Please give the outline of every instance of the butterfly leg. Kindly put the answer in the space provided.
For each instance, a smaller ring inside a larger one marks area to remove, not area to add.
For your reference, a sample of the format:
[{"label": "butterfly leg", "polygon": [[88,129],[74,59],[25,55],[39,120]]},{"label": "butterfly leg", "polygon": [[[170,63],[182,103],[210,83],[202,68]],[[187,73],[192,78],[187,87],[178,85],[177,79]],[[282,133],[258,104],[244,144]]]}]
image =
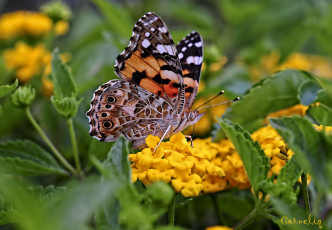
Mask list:
[{"label": "butterfly leg", "polygon": [[185,135],[185,138],[190,140],[191,142],[191,146],[193,149],[193,137],[189,135]]},{"label": "butterfly leg", "polygon": [[163,140],[169,131],[171,130],[171,135],[173,132],[173,126],[171,125],[169,126],[168,127],[161,138],[160,141],[154,150],[155,153],[156,151],[156,150],[160,145]]}]

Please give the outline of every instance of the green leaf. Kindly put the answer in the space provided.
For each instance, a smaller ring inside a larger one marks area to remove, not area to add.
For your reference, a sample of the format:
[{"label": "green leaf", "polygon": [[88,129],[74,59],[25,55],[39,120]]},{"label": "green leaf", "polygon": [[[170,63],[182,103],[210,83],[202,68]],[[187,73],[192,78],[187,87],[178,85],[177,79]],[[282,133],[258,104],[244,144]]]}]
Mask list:
[{"label": "green leaf", "polygon": [[299,88],[306,82],[310,81],[317,82],[312,76],[296,70],[284,70],[286,71],[279,72],[265,79],[258,83],[246,94],[238,101],[232,103],[231,108],[227,110],[223,117],[239,123],[245,127],[249,127],[255,120],[263,119],[270,113],[292,106],[299,103]]},{"label": "green leaf", "polygon": [[242,160],[245,169],[251,184],[256,194],[266,180],[269,169],[269,161],[264,152],[260,147],[258,143],[253,141],[249,133],[243,130],[241,126],[237,124],[234,125],[231,121],[227,120],[223,120],[219,119],[219,122],[222,128],[234,145]]},{"label": "green leaf", "polygon": [[277,197],[288,203],[296,204],[297,200],[297,196],[298,190],[295,189],[294,185],[298,180],[302,172],[302,170],[298,164],[297,163],[294,157],[289,160],[285,166],[283,166],[277,178],[277,182],[275,183],[271,181],[264,186],[263,190],[267,193],[275,197]]},{"label": "green leaf", "polygon": [[284,117],[279,119],[273,118],[269,119],[271,124],[278,132],[293,151],[294,151],[296,160],[304,169],[307,172],[312,176],[315,183],[322,189],[327,192],[331,192],[332,190],[331,168],[332,164],[332,157],[331,153],[332,145],[332,138],[324,132],[317,131],[310,122],[310,121],[302,117]]},{"label": "green leaf", "polygon": [[18,84],[18,80],[16,79],[14,83],[10,85],[6,85],[0,86],[0,98],[5,96],[9,94],[14,90],[17,88]]},{"label": "green leaf", "polygon": [[32,175],[39,175],[50,174],[52,173],[66,175],[66,171],[60,167],[57,163],[51,156],[51,154],[32,141],[26,140],[22,141],[16,141],[0,142],[0,169],[5,170],[7,173],[23,175],[25,176]]},{"label": "green leaf", "polygon": [[323,104],[318,104],[320,105],[314,105],[309,108],[306,113],[306,116],[310,117],[312,119],[319,125],[332,126],[332,109],[327,106]]},{"label": "green leaf", "polygon": [[124,179],[129,183],[131,183],[131,169],[129,161],[129,150],[128,143],[127,139],[123,136],[120,136],[111,149],[108,154],[107,161],[106,159],[105,163],[109,162],[111,165],[111,173],[115,174],[120,177]]},{"label": "green leaf", "polygon": [[[114,193],[117,189],[117,182],[105,180],[101,182],[99,178],[89,178],[84,180],[84,182],[68,184],[68,190],[63,192],[46,205],[47,212],[44,217],[43,222],[44,226],[51,230],[62,229],[84,229],[83,226],[85,226],[91,216],[96,209],[107,200],[110,196],[114,196]],[[52,224],[52,228],[47,227]]]},{"label": "green leaf", "polygon": [[99,159],[106,159],[108,153],[111,148],[114,144],[116,142],[103,142],[96,140],[98,139],[93,138],[90,143],[88,151],[88,155],[94,155]]},{"label": "green leaf", "polygon": [[302,170],[300,166],[297,163],[295,158],[291,158],[281,169],[277,179],[276,186],[278,186],[285,185],[289,187],[293,187],[294,185],[298,180],[302,172]]},{"label": "green leaf", "polygon": [[72,229],[79,230],[88,229],[88,224],[91,216],[98,207],[107,200],[109,196],[114,196],[113,192],[117,189],[117,184],[112,181],[105,181],[101,182],[99,178],[86,178],[83,180],[70,183],[66,185],[67,189],[61,192],[47,200],[38,198],[27,189],[30,186],[22,179],[18,180],[13,177],[0,177],[0,191],[8,201],[12,203],[15,208],[15,223],[22,228],[19,229],[30,230],[42,229],[45,230]]},{"label": "green leaf", "polygon": [[299,91],[299,97],[301,104],[305,105],[306,106],[314,102],[317,97],[318,93],[322,90],[322,87],[318,84],[316,82],[310,81],[306,81],[300,86]]},{"label": "green leaf", "polygon": [[58,48],[57,48],[53,50],[52,59],[52,67],[51,80],[53,81],[54,85],[54,97],[57,99],[61,99],[65,97],[70,97],[75,96],[77,95],[77,91],[73,77],[71,72],[67,65],[62,62]]}]

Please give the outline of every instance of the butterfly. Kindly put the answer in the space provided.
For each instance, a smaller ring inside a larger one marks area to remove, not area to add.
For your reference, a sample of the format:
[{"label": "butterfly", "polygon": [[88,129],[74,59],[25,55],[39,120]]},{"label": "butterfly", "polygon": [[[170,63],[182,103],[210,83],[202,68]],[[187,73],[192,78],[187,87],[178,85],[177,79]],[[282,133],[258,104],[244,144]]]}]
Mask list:
[{"label": "butterfly", "polygon": [[203,114],[191,109],[197,93],[200,77],[203,58],[203,42],[199,32],[192,32],[175,45],[168,29],[162,19],[153,12],[149,12],[140,18],[134,26],[133,33],[129,44],[116,59],[115,72],[120,79],[110,81],[100,86],[95,92],[87,115],[89,119],[90,135],[99,140],[108,142],[114,141],[122,134],[133,144],[133,148],[143,149],[146,145],[144,140],[149,134],[161,137],[161,140],[181,131],[187,127],[198,122]]}]

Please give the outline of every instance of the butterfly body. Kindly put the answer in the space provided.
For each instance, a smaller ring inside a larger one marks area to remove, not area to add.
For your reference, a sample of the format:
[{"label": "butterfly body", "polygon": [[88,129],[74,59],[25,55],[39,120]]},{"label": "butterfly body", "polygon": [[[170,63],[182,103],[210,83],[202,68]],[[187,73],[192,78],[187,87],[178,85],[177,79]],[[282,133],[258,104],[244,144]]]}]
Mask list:
[{"label": "butterfly body", "polygon": [[143,148],[145,144],[145,138],[150,134],[166,138],[181,131],[188,126],[196,123],[204,115],[190,109],[197,93],[202,59],[202,41],[200,35],[196,32],[192,32],[176,46],[175,45],[164,22],[155,13],[147,13],[135,25],[130,43],[126,48],[116,59],[115,72],[121,80],[112,80],[99,87],[95,92],[92,100],[90,109],[87,113],[90,126],[90,135],[102,141],[114,141],[122,134],[133,143],[133,148]]}]

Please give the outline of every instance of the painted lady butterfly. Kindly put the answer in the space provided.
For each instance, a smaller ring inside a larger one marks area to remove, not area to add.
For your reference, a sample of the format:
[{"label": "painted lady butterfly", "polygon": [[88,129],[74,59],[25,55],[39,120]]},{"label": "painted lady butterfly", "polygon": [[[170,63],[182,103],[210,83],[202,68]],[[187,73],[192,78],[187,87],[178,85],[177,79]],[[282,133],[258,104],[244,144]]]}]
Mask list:
[{"label": "painted lady butterfly", "polygon": [[133,33],[129,44],[121,54],[116,58],[115,72],[121,80],[112,80],[100,86],[95,92],[92,100],[90,109],[87,113],[90,126],[90,135],[101,141],[114,141],[122,134],[133,143],[134,148],[145,148],[145,138],[150,134],[163,138],[167,138],[173,134],[180,132],[185,128],[196,123],[203,116],[197,110],[189,111],[197,94],[203,56],[203,44],[201,36],[196,32],[191,32],[175,46],[169,31],[162,19],[154,13],[148,12],[134,26]]}]

